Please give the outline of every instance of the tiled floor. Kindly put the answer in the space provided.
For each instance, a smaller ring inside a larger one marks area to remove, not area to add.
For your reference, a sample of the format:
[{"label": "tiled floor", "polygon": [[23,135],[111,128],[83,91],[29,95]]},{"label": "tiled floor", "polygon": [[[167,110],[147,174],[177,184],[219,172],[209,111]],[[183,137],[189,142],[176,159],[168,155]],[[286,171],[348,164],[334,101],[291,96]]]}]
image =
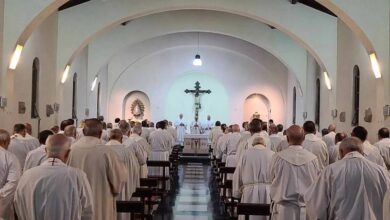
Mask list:
[{"label": "tiled floor", "polygon": [[209,186],[210,176],[210,167],[208,164],[196,163],[187,163],[179,166],[179,185],[178,189],[174,195],[171,195],[169,205],[166,205],[164,209],[158,211],[159,214],[155,215],[153,219],[176,220],[210,220],[214,219],[215,214],[218,208],[215,208],[215,203],[211,194]]}]

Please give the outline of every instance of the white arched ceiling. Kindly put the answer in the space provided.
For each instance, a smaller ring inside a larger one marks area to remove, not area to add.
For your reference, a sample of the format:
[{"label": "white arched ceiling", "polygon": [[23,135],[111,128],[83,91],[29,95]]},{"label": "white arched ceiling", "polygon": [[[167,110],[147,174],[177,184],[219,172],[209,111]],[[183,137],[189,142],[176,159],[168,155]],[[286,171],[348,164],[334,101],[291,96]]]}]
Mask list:
[{"label": "white arched ceiling", "polygon": [[3,47],[1,52],[3,53],[2,59],[2,82],[1,91],[2,95],[6,92],[8,85],[12,85],[7,78],[5,74],[12,70],[8,70],[9,63],[14,49],[17,44],[23,45],[27,40],[31,34],[42,22],[62,5],[69,0],[36,0],[32,1],[12,0],[4,0],[4,24],[2,32],[3,36]]},{"label": "white arched ceiling", "polygon": [[95,1],[83,4],[71,9],[61,12],[59,19],[59,49],[58,47],[59,79],[64,66],[95,37],[123,22],[148,15],[166,11],[193,9],[197,9],[222,11],[247,17],[272,25],[284,32],[300,43],[315,57],[322,67],[328,71],[332,77],[336,74],[337,57],[335,55],[337,52],[337,19],[325,14],[302,5],[291,5],[287,0],[242,0],[238,5],[236,0],[214,0],[216,1],[202,0],[195,1],[189,0],[171,0],[149,1],[127,0],[108,1],[107,2]]},{"label": "white arched ceiling", "polygon": [[[306,79],[307,55],[305,49],[296,43],[289,37],[276,29],[272,29],[266,25],[260,22],[240,16],[220,12],[195,10],[193,11],[179,11],[162,13],[144,17],[133,21],[124,26],[119,26],[112,31],[106,33],[98,37],[88,45],[88,78],[92,80],[101,67],[106,64],[113,55],[124,48],[141,41],[173,33],[197,31],[202,32],[212,32],[234,37],[251,43],[259,47],[264,49],[273,55],[286,65],[288,69],[296,75],[301,85],[305,85]],[[302,86],[304,94],[306,86]]]}]

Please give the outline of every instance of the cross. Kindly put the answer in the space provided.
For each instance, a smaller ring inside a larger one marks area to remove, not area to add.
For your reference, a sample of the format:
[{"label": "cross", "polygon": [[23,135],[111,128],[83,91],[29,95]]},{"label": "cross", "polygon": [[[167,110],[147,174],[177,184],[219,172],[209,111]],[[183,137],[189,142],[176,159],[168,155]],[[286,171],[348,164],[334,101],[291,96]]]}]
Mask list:
[{"label": "cross", "polygon": [[195,98],[195,116],[198,116],[199,109],[201,109],[200,98],[199,99],[200,94],[210,94],[211,92],[211,90],[201,90],[201,87],[199,81],[196,81],[194,88],[196,89],[192,90],[186,89],[184,92],[188,94],[189,93],[190,93],[194,94]]}]

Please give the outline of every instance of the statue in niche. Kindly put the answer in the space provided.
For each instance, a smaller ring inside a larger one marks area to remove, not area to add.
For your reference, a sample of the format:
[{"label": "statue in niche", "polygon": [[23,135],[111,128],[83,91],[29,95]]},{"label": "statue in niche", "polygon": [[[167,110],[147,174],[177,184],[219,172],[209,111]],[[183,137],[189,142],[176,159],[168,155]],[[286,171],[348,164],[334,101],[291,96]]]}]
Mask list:
[{"label": "statue in niche", "polygon": [[139,121],[143,120],[144,113],[145,109],[145,105],[143,104],[141,100],[137,99],[136,100],[135,99],[131,105],[131,112],[134,117],[133,119],[135,119]]},{"label": "statue in niche", "polygon": [[261,115],[257,112],[255,112],[252,116],[251,120],[254,119],[260,119]]}]

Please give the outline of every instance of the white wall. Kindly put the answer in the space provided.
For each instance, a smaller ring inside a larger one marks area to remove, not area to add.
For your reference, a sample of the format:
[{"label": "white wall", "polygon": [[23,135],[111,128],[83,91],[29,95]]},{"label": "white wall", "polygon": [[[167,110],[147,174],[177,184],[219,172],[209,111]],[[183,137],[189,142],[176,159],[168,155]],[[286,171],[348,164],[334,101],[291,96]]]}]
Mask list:
[{"label": "white wall", "polygon": [[[250,94],[257,93],[265,95],[271,101],[272,116],[276,122],[284,123],[285,101],[288,71],[282,63],[265,51],[243,41],[222,35],[210,34],[202,34],[201,41],[200,52],[204,65],[199,68],[192,66],[192,61],[196,51],[197,33],[180,33],[157,38],[130,47],[113,58],[109,63],[108,73],[109,97],[109,106],[121,106],[124,98],[129,91],[138,90],[145,92],[150,97],[152,120],[159,120],[165,118],[173,121],[181,111],[187,116],[187,120],[191,120],[193,113],[193,98],[183,92],[184,88],[192,88],[197,78],[204,88],[214,90],[213,94],[202,97],[203,106],[211,109],[205,109],[200,113],[203,118],[210,113],[215,120],[219,119],[232,123],[241,123],[244,115],[243,109],[245,100]],[[122,115],[121,108],[109,108],[108,115],[109,120]],[[174,99],[178,108],[169,105],[175,104]],[[169,106],[168,111],[165,106]]]}]

